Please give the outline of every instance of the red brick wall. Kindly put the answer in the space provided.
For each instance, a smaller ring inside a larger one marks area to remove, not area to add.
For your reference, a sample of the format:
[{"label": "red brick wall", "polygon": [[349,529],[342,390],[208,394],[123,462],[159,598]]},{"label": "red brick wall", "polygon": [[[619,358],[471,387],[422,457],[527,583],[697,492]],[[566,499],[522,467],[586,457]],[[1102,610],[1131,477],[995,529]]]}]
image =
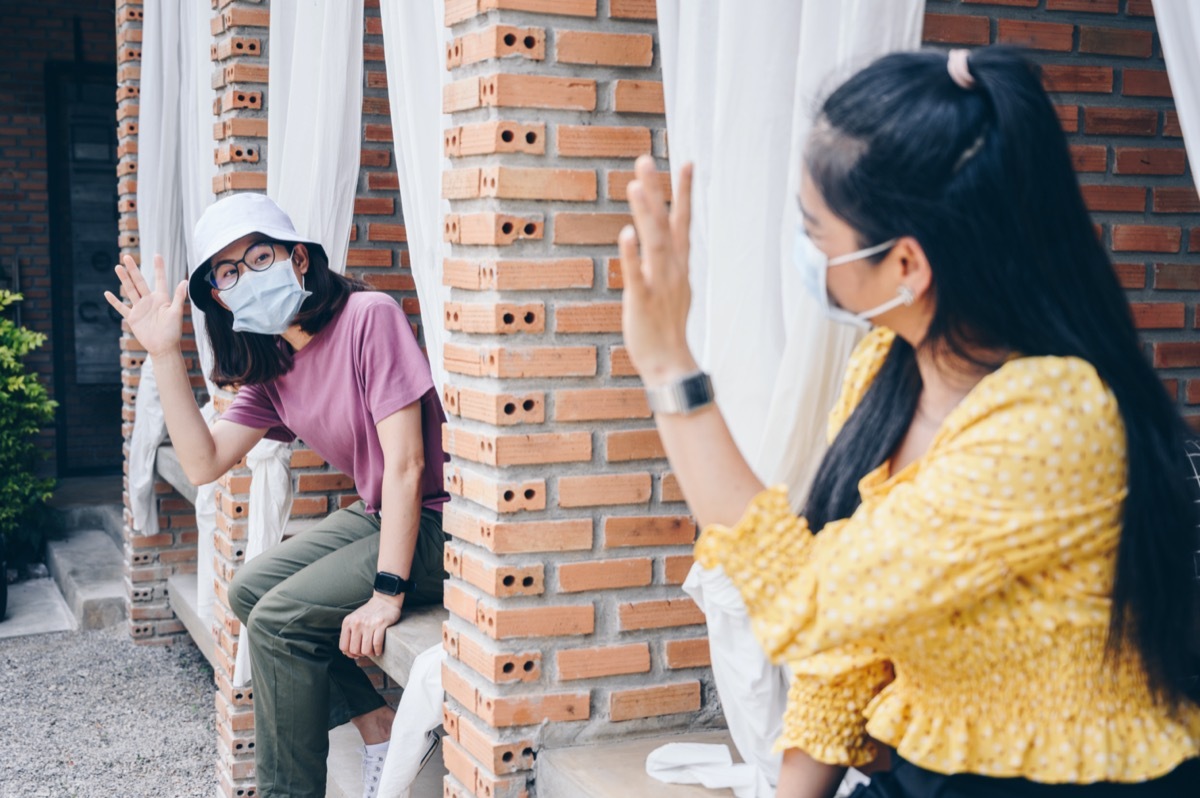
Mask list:
[{"label": "red brick wall", "polygon": [[1024,46],[1045,69],[1045,83],[1057,103],[1087,201],[1127,292],[1149,356],[1192,424],[1200,429],[1200,328],[1200,206],[1172,98],[1150,0],[928,0],[925,30],[927,44],[977,46],[996,41]]},{"label": "red brick wall", "polygon": [[661,74],[653,0],[455,0],[447,3],[449,83],[443,93],[443,110],[452,117],[443,142],[451,162],[442,179],[442,195],[451,202],[443,233],[451,248],[442,270],[453,295],[444,310],[447,380],[445,445],[453,460],[447,472],[447,566],[445,646],[451,658],[444,669],[447,795],[516,795],[526,788],[538,750],[600,739],[719,724],[702,615],[678,587],[689,566],[695,529],[670,472],[620,335],[620,278],[614,266],[617,233],[630,217],[625,192],[635,156],[651,152],[667,167]]},{"label": "red brick wall", "polygon": [[[46,62],[76,60],[76,24],[80,35],[78,56],[91,64],[112,64],[114,60],[113,30],[114,16],[112,0],[51,0],[35,3],[6,3],[0,28],[0,265],[11,274],[15,258],[20,260],[22,292],[26,298],[22,310],[23,324],[48,336],[46,344],[27,359],[54,395],[54,345],[52,336],[50,226],[45,84]],[[39,444],[50,455],[47,470],[55,470],[56,433],[52,425],[41,432]],[[71,408],[78,417],[87,419],[89,408],[85,405]],[[101,409],[109,415],[111,408]]]}]

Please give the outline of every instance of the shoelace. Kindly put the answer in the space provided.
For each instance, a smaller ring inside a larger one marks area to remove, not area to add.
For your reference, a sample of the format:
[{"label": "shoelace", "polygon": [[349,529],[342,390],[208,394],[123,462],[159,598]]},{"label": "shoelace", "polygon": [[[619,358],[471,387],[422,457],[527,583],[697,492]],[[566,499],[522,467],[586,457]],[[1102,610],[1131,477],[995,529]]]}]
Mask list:
[{"label": "shoelace", "polygon": [[[363,798],[376,798],[380,786],[382,771],[386,757],[386,751],[381,755],[376,756],[368,753],[364,749],[362,767]],[[419,774],[433,757],[440,742],[441,736],[437,730],[430,730],[426,732],[427,748],[422,757],[418,771]]]},{"label": "shoelace", "polygon": [[364,751],[362,766],[363,798],[376,798],[379,789],[383,765],[386,757],[386,752],[379,756],[369,754]]}]

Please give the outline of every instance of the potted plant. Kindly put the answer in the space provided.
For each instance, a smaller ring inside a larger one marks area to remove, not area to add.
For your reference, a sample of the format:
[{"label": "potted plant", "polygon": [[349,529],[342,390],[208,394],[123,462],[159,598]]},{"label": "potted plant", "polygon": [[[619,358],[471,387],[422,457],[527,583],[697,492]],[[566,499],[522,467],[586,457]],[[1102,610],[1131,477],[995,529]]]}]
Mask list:
[{"label": "potted plant", "polygon": [[22,299],[21,295],[0,289],[0,473],[5,477],[0,482],[0,557],[4,599],[0,603],[0,619],[7,606],[7,559],[34,558],[41,554],[44,532],[37,523],[31,523],[50,496],[55,480],[37,476],[36,461],[45,454],[38,451],[35,438],[37,431],[53,420],[56,403],[50,400],[45,387],[24,362],[25,357],[44,343],[46,336],[16,324],[5,311]]}]

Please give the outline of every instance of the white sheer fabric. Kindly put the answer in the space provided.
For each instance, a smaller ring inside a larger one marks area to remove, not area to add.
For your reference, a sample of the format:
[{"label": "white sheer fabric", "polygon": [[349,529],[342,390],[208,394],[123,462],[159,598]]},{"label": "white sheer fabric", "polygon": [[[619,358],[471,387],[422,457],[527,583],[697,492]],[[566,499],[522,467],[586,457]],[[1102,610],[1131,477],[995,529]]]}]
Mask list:
[{"label": "white sheer fabric", "polygon": [[[298,232],[322,243],[333,271],[344,273],[359,169],[363,70],[363,3],[335,4],[309,0],[273,4],[270,23],[268,130],[268,195],[289,214]],[[290,445],[263,439],[246,456],[251,479],[247,524],[248,536],[245,557],[247,562],[281,541],[294,499],[290,470]],[[252,676],[246,628],[242,627],[233,681],[238,687],[248,684]]]},{"label": "white sheer fabric", "polygon": [[[854,330],[829,323],[805,295],[791,260],[802,149],[812,114],[825,94],[856,69],[885,52],[919,46],[925,0],[768,0],[747,4],[736,0],[657,0],[671,166],[675,175],[685,162],[695,162],[691,258],[693,302],[687,337],[702,367],[712,375],[718,399],[739,448],[765,483],[787,483],[797,505],[803,500],[824,448],[827,412],[835,401],[845,364],[858,336]],[[780,729],[777,713],[787,682],[752,643],[744,607],[706,600],[717,595],[725,576],[693,569],[688,586],[709,615],[714,675],[734,741],[744,759],[764,769],[771,785],[777,780],[779,759],[768,754]],[[759,683],[748,689],[745,673],[756,673]]]},{"label": "white sheer fabric", "polygon": [[[209,11],[196,4],[182,5],[164,0],[146,0],[144,11],[139,118],[139,173],[137,201],[142,263],[148,280],[153,283],[153,254],[162,254],[166,267],[166,291],[170,291],[185,276],[192,226],[212,198],[211,178],[215,171],[211,142],[211,63],[209,49]],[[135,407],[136,412],[128,459],[131,509],[135,534],[154,534],[157,530],[154,490],[155,452],[167,435],[154,373],[148,361],[143,367]]]},{"label": "white sheer fabric", "polygon": [[270,24],[267,161],[269,194],[289,215],[298,231],[322,243],[334,272],[344,273],[358,177],[361,147],[363,2],[327,3],[322,0],[291,0],[271,6]]},{"label": "white sheer fabric", "polygon": [[1193,180],[1199,185],[1197,166],[1200,162],[1200,6],[1192,0],[1154,0],[1153,5],[1164,57],[1176,109],[1178,113],[1186,147],[1191,162]]},{"label": "white sheer fabric", "polygon": [[[442,134],[447,122],[442,112],[442,86],[448,77],[444,58],[447,35],[443,1],[382,0],[381,13],[396,165],[399,177],[401,202],[413,275],[420,301],[423,336],[435,384],[444,386],[446,375],[442,350],[443,334],[442,310],[450,291],[440,280],[445,249],[440,224],[449,204],[441,199],[441,178],[444,162]],[[421,654],[412,668],[396,718],[378,792],[379,798],[408,798],[425,743],[424,732],[439,725],[443,697],[439,664],[445,656],[438,646]]]},{"label": "white sheer fabric", "polygon": [[447,30],[444,25],[443,0],[413,3],[406,0],[382,0],[381,12],[396,165],[399,177],[401,202],[413,277],[420,300],[422,329],[435,385],[443,386],[447,377],[443,364],[443,305],[449,298],[449,288],[442,284],[441,271],[444,249],[441,227],[443,215],[448,209],[448,202],[441,198],[441,178],[444,162],[442,133],[448,122],[442,111],[442,84],[449,78],[444,59]]},{"label": "white sheer fabric", "polygon": [[[247,464],[252,473],[248,504],[248,538],[244,557],[247,562],[281,542],[285,526],[290,514],[294,496],[292,481],[290,477],[290,445],[263,438],[247,455]],[[240,687],[249,684],[251,672],[247,635],[248,631],[244,624],[239,635],[233,684]]]}]

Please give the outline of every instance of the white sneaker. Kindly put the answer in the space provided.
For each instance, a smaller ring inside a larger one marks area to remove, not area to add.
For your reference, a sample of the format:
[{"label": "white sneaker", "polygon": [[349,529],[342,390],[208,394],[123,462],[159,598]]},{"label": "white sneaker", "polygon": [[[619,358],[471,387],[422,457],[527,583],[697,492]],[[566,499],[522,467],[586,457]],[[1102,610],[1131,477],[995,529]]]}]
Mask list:
[{"label": "white sneaker", "polygon": [[379,790],[382,772],[388,749],[388,743],[365,747],[363,751],[362,770],[363,798],[376,798]]}]

